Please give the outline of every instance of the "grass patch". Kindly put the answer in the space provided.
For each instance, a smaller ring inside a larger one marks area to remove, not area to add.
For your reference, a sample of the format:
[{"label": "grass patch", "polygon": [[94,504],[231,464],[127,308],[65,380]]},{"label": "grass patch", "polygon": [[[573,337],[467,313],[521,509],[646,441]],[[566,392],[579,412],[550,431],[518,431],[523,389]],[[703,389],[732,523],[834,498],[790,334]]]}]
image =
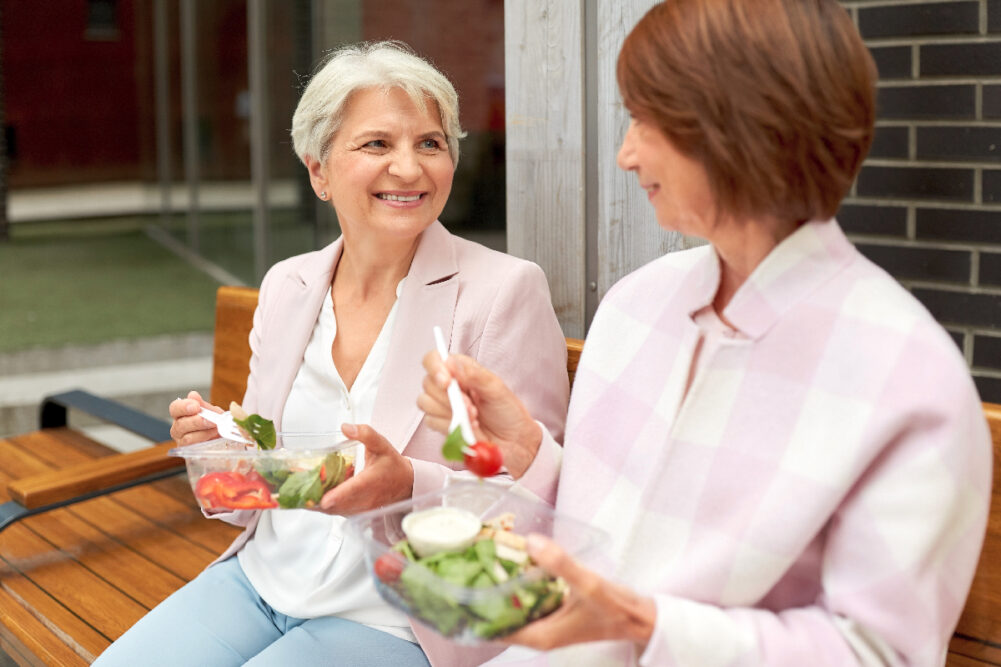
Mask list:
[{"label": "grass patch", "polygon": [[173,333],[212,331],[214,320],[214,295],[217,283],[147,237],[140,218],[51,224],[24,223],[13,226],[11,241],[0,244],[0,353],[36,347],[52,347],[70,344],[89,344]]},{"label": "grass patch", "polygon": [[[31,348],[89,344],[178,333],[213,331],[215,294],[218,283],[145,235],[146,225],[159,222],[159,216],[125,216],[112,218],[19,223],[12,226],[10,241],[0,244],[0,354]],[[254,275],[252,218],[249,212],[233,213],[203,213],[200,219],[200,254],[251,285],[257,285]],[[271,218],[272,259],[268,262],[310,250],[315,242],[311,226],[300,223],[294,211],[274,211]],[[185,242],[186,217],[178,214],[167,226],[178,239]]]}]

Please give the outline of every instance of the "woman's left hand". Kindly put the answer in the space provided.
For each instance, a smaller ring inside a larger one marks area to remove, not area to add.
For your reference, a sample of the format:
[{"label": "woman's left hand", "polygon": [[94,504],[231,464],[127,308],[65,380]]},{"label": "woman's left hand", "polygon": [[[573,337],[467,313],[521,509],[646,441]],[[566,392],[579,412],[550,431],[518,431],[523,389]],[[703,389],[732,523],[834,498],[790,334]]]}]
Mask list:
[{"label": "woman's left hand", "polygon": [[347,480],[325,493],[320,502],[320,508],[329,514],[352,515],[411,497],[413,486],[413,467],[409,460],[398,452],[389,441],[368,425],[343,424],[342,431],[346,437],[358,440],[365,445],[365,466],[359,474]]},{"label": "woman's left hand", "polygon": [[530,556],[546,571],[565,580],[569,588],[561,607],[550,615],[528,625],[500,640],[504,643],[523,645],[542,650],[547,650],[577,643],[604,640],[629,640],[645,646],[652,634],[656,618],[656,606],[653,599],[641,596],[629,588],[615,584],[579,564],[554,542],[539,535],[529,535],[528,540]]}]

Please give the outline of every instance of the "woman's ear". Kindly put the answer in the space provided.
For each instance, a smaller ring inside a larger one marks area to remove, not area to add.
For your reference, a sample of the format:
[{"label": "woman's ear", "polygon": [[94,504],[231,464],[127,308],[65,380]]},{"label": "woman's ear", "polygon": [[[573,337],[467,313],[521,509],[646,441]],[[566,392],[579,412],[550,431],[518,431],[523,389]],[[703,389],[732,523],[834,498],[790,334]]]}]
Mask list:
[{"label": "woman's ear", "polygon": [[306,156],[304,162],[307,168],[312,188],[319,198],[321,193],[329,191],[329,185],[324,167],[322,163],[314,158]]}]

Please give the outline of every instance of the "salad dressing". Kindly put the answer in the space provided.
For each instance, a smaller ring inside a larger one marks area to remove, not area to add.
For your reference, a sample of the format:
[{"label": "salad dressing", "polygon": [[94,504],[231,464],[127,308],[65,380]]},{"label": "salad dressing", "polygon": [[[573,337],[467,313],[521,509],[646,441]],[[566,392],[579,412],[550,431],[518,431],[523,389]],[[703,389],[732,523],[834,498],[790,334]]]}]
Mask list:
[{"label": "salad dressing", "polygon": [[410,513],[403,520],[402,527],[414,551],[421,557],[430,556],[443,551],[455,551],[464,549],[473,543],[482,526],[481,520],[470,511],[455,507],[436,507],[429,509]]}]

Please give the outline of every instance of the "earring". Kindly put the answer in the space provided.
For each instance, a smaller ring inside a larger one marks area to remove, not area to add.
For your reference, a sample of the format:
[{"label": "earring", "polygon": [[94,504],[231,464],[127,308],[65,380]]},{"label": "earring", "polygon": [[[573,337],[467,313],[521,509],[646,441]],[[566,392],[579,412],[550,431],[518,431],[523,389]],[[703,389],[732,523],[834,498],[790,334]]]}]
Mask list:
[{"label": "earring", "polygon": [[327,197],[327,193],[325,191],[321,191],[320,195],[319,193],[319,198],[324,201],[326,201]]}]

